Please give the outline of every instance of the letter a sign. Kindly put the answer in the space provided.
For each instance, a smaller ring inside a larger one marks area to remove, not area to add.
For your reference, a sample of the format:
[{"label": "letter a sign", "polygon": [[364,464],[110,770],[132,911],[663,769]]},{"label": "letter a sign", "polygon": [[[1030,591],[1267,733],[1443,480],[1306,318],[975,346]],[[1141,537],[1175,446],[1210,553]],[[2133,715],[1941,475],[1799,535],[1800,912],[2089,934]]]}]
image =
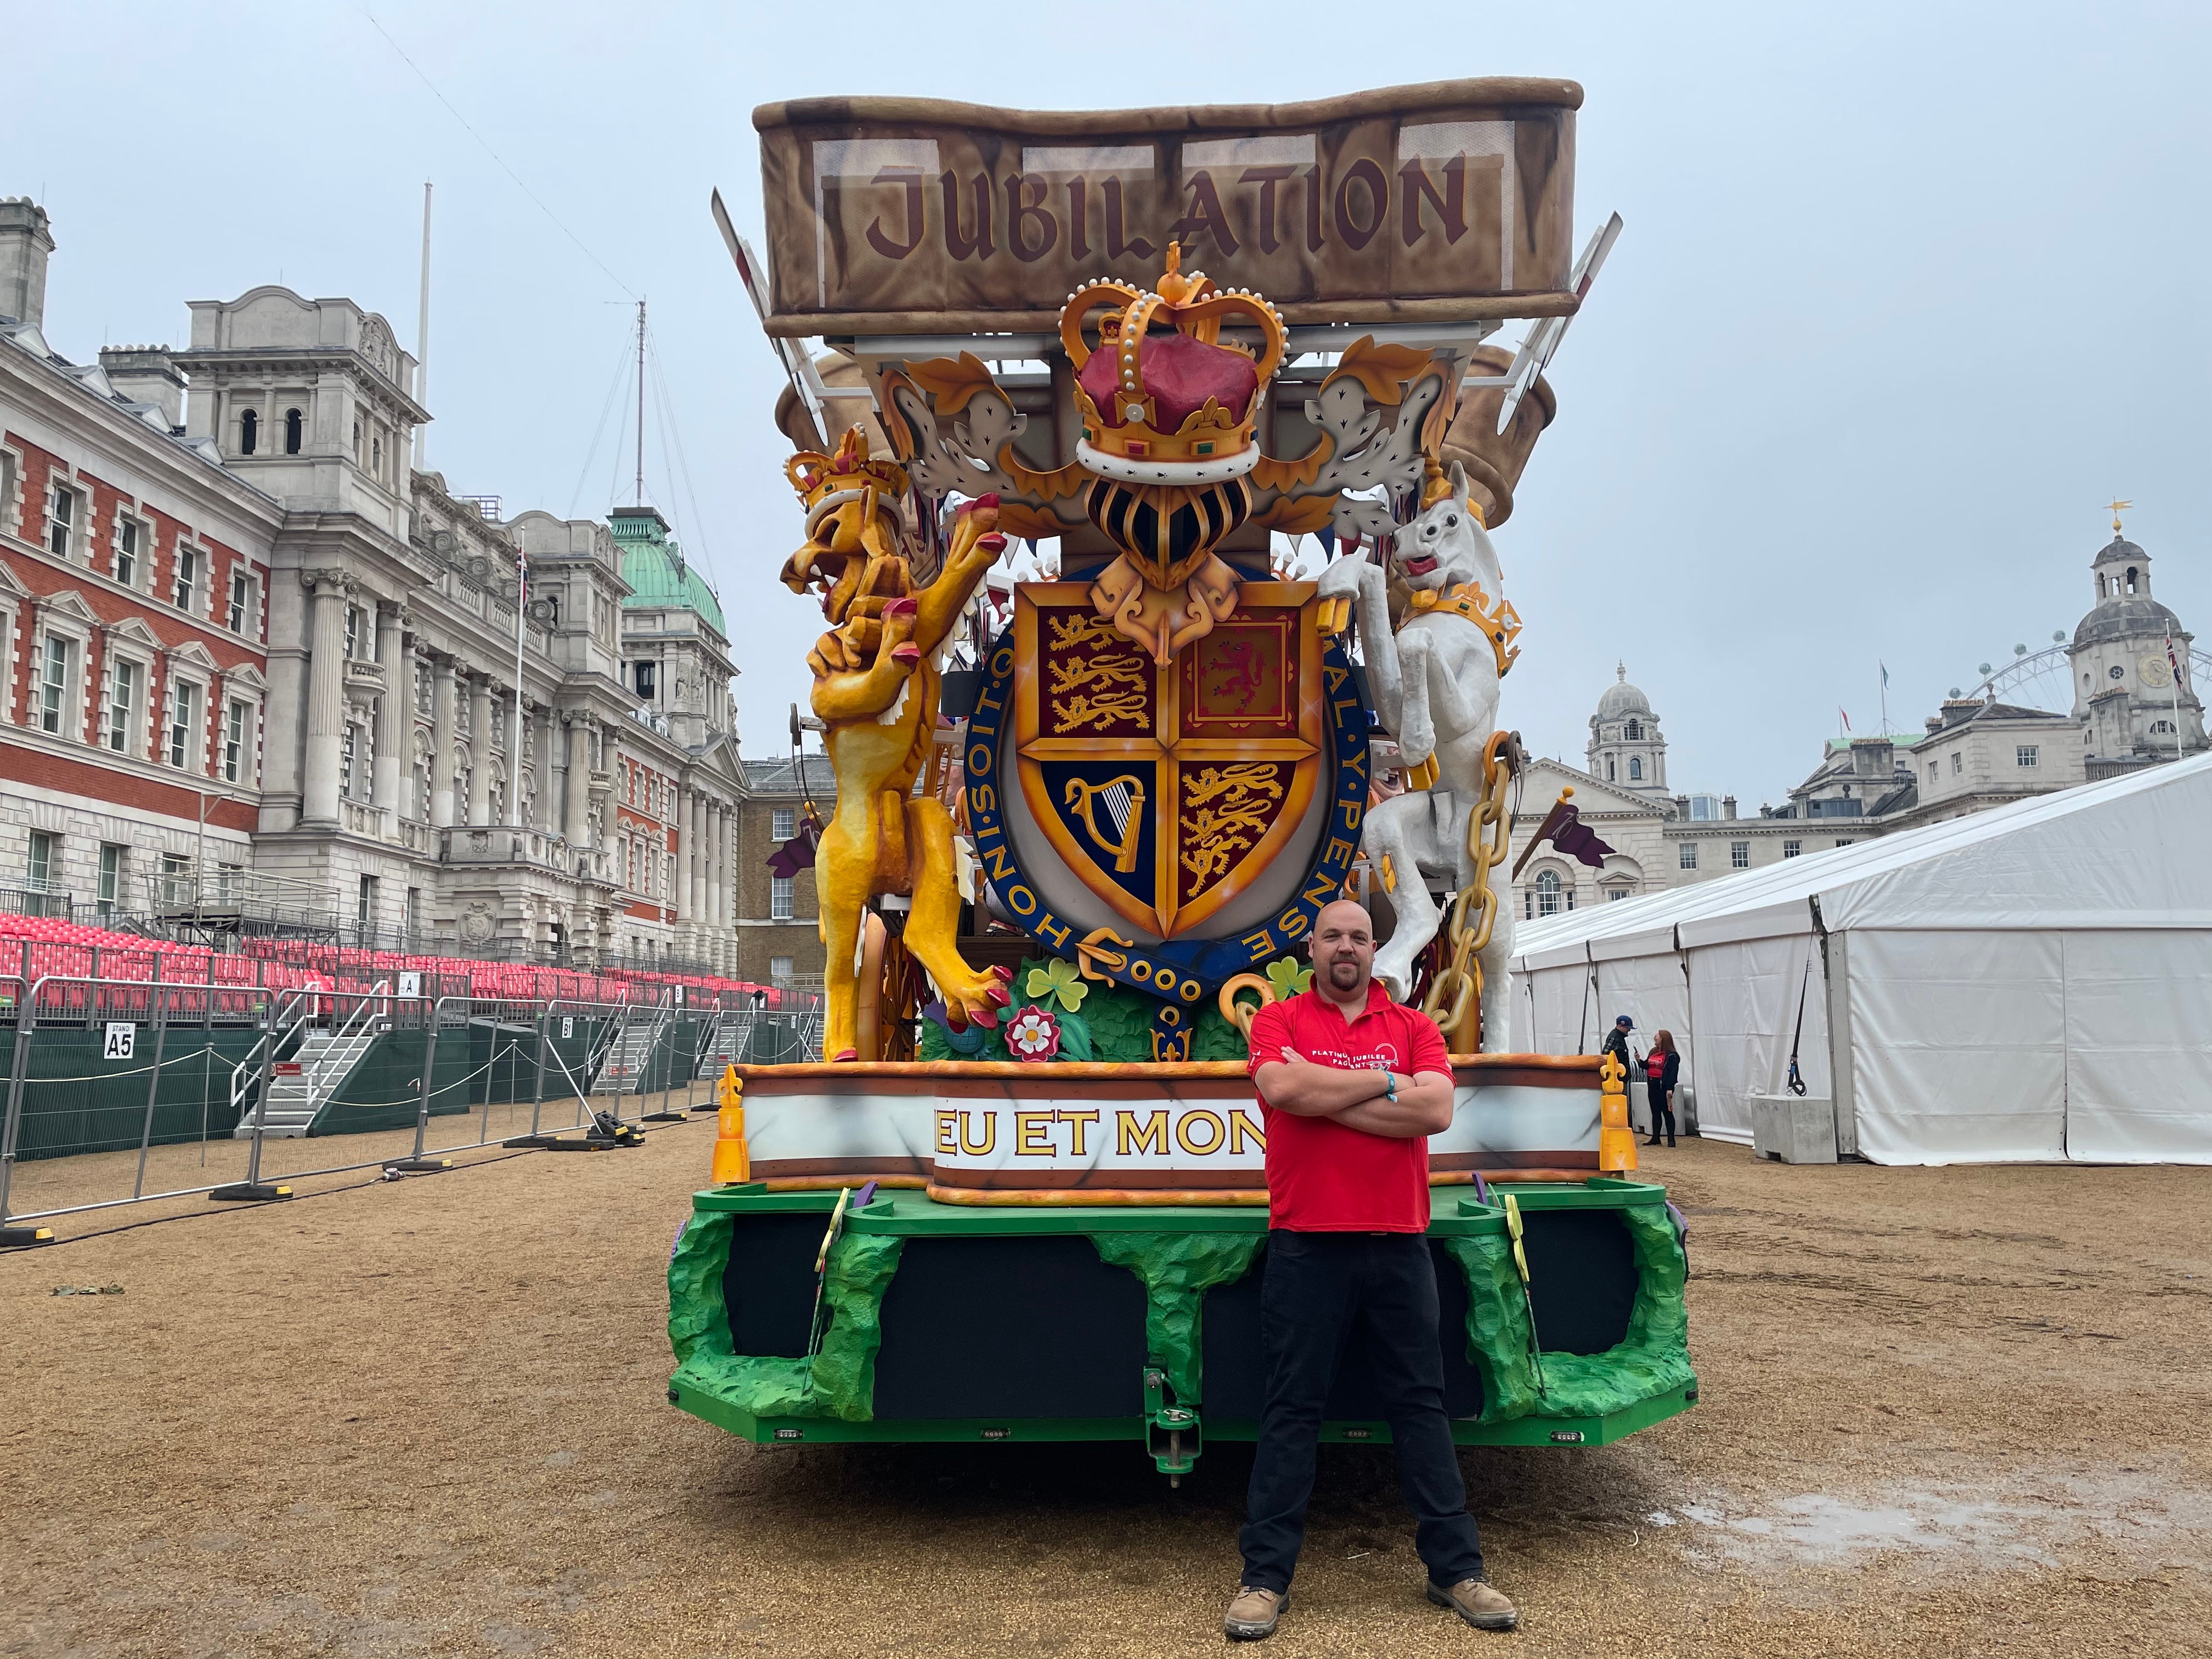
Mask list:
[{"label": "letter a sign", "polygon": [[103,1052],[103,1060],[127,1060],[134,1057],[136,1024],[131,1022],[111,1021],[106,1024]]}]

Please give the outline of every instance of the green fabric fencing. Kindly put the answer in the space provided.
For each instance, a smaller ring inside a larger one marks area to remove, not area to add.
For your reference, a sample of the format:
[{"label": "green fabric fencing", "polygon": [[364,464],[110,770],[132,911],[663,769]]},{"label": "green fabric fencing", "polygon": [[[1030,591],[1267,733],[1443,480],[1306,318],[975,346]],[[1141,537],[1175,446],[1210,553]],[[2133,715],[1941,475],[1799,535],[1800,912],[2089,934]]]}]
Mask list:
[{"label": "green fabric fencing", "polygon": [[[381,1033],[314,1118],[307,1133],[313,1136],[365,1133],[412,1126],[418,1119],[428,1036],[426,1028],[396,1028]],[[458,1024],[440,1029],[428,1115],[433,1117],[462,1115],[470,1110],[477,1073],[472,1060],[469,1027]]]},{"label": "green fabric fencing", "polygon": [[[137,1148],[146,1131],[148,1090],[153,1078],[156,1030],[147,1024],[133,1027],[132,1058],[104,1060],[105,1022],[87,1030],[46,1027],[30,1035],[17,1146],[18,1160],[27,1161]],[[252,1051],[259,1036],[252,1026],[173,1024],[167,1029],[155,1099],[150,1146],[157,1146],[229,1137],[240,1115],[230,1105],[231,1069]],[[0,1077],[11,1076],[18,1030],[0,1030]]]},{"label": "green fabric fencing", "polygon": [[735,1218],[726,1212],[695,1215],[680,1237],[667,1273],[671,1298],[670,1337],[678,1362],[674,1380],[757,1418],[818,1417],[862,1422],[872,1419],[875,1360],[881,1344],[880,1310],[905,1241],[900,1236],[842,1233],[830,1252],[823,1294],[829,1318],[819,1352],[811,1358],[735,1355],[722,1288]]}]

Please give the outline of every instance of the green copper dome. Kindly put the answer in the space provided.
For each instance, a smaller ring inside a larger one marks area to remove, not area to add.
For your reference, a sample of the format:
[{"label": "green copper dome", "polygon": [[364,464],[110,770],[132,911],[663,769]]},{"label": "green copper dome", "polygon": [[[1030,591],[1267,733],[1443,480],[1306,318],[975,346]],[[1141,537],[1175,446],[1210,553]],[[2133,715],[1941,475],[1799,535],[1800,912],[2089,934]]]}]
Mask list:
[{"label": "green copper dome", "polygon": [[641,505],[612,509],[609,520],[611,534],[623,553],[623,576],[634,591],[623,602],[627,606],[653,608],[687,608],[697,611],[726,639],[728,632],[720,605],[699,573],[687,564],[677,543],[670,537],[668,522],[652,507]]}]

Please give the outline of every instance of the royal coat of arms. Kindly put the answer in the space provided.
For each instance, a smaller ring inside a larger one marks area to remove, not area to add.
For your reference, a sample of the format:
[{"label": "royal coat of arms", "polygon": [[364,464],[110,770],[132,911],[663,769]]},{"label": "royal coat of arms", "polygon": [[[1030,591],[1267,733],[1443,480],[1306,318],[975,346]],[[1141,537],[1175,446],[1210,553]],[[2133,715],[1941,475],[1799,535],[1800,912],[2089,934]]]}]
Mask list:
[{"label": "royal coat of arms", "polygon": [[[1085,583],[1027,584],[1018,591],[1015,620],[1013,758],[1027,814],[1071,872],[1127,926],[1161,941],[1203,933],[1301,839],[1311,840],[1310,811],[1328,767],[1321,641],[1311,583],[1246,582],[1234,611],[1165,663],[1097,615]],[[1290,859],[1279,874],[1294,883],[1304,860]]]}]

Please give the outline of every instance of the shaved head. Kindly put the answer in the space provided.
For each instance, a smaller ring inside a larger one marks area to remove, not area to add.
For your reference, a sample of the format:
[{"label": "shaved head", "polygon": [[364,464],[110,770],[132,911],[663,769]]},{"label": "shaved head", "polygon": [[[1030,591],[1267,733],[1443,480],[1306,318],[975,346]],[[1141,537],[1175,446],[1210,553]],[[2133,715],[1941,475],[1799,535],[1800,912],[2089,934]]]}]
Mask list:
[{"label": "shaved head", "polygon": [[1318,913],[1310,936],[1310,948],[1315,970],[1314,990],[1328,1000],[1346,1008],[1364,1009],[1376,944],[1371,917],[1364,906],[1352,899],[1337,899],[1323,906]]}]

